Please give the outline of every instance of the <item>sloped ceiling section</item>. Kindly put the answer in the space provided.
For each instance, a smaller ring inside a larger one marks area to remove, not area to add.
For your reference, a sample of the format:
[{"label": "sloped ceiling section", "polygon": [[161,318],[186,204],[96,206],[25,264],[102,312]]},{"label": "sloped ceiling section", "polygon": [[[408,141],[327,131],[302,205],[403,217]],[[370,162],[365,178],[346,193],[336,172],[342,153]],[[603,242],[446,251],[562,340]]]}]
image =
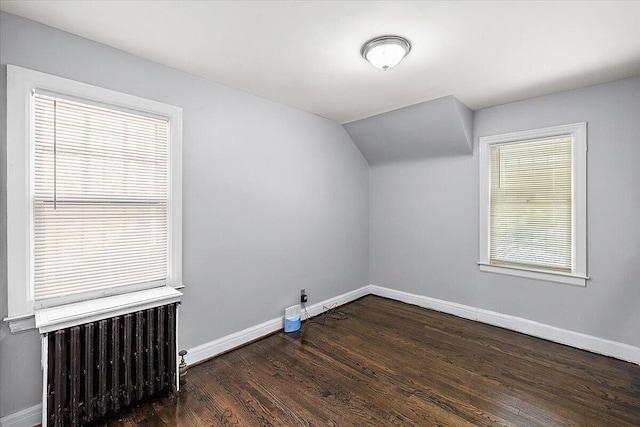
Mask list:
[{"label": "sloped ceiling section", "polygon": [[443,156],[472,155],[472,134],[473,112],[455,97],[451,95],[348,123],[343,125],[347,132],[370,164],[376,164]]}]

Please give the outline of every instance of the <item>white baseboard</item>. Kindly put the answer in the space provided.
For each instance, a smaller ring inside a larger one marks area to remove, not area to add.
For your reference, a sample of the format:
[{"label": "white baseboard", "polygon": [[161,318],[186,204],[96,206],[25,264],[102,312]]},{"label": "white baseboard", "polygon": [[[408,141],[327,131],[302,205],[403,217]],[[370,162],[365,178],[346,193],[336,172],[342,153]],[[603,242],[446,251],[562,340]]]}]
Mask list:
[{"label": "white baseboard", "polygon": [[[376,285],[369,285],[307,307],[310,317],[321,314],[324,306],[329,307],[334,304],[339,306],[371,294],[454,315],[460,317],[519,332],[577,348],[631,362],[640,365],[640,347],[633,346],[568,330],[513,316],[456,303],[391,289]],[[210,342],[191,348],[185,358],[188,364],[200,362],[282,329],[285,316],[281,316]],[[0,427],[31,427],[41,423],[43,405],[39,404],[0,418]]]},{"label": "white baseboard", "polygon": [[[284,315],[262,323],[215,340],[189,349],[184,361],[189,365],[200,362],[262,337],[284,328]],[[306,307],[310,316],[315,316],[323,313],[323,306],[329,307],[334,304],[339,306],[355,300],[369,294],[369,285],[363,287],[347,293],[326,300]]]},{"label": "white baseboard", "polygon": [[[456,303],[374,285],[369,285],[307,307],[310,316],[315,316],[321,314],[324,306],[328,307],[334,304],[342,305],[367,295],[371,294],[454,315],[463,318],[496,326],[596,353],[635,363],[640,365],[640,348],[626,344],[556,327],[518,317]],[[184,360],[189,364],[200,362],[277,331],[283,328],[284,315],[260,324],[190,349]]]},{"label": "white baseboard", "polygon": [[355,290],[326,300],[309,306],[307,307],[307,311],[311,317],[319,315],[323,312],[325,307],[329,308],[333,305],[340,306],[353,301],[370,294],[370,286],[368,285]]},{"label": "white baseboard", "polygon": [[482,309],[428,297],[395,290],[375,285],[370,285],[370,293],[379,296],[454,315],[460,317],[511,330],[596,353],[635,363],[640,365],[640,348],[626,344],[552,326],[522,318]]},{"label": "white baseboard", "polygon": [[370,290],[371,294],[410,304],[454,315],[463,318],[471,320],[477,320],[476,315],[476,309],[472,307],[460,304],[432,298],[402,291],[395,290],[375,285],[370,285]]},{"label": "white baseboard", "polygon": [[1,418],[0,419],[0,427],[31,427],[42,423],[42,404],[37,404]]}]

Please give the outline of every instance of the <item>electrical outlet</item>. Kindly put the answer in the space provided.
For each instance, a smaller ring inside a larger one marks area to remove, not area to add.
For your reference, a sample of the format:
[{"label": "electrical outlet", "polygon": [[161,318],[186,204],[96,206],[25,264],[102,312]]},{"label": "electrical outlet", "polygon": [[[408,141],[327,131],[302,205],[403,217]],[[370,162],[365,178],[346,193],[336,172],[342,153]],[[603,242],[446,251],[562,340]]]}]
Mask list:
[{"label": "electrical outlet", "polygon": [[306,303],[308,298],[307,297],[306,291],[304,288],[300,290],[300,299],[301,303]]}]

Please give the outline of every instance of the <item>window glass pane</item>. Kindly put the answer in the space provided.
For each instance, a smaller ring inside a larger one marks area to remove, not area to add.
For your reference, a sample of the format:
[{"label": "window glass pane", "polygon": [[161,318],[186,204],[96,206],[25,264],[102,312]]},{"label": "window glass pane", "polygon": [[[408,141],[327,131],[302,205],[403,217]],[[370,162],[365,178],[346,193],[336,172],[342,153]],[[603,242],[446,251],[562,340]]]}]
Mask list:
[{"label": "window glass pane", "polygon": [[34,288],[36,300],[53,297],[130,285],[163,281],[167,279],[168,250],[168,121],[42,95],[36,95],[34,101],[35,111],[34,252]]},{"label": "window glass pane", "polygon": [[497,265],[508,265],[565,272],[572,272],[572,171],[571,136],[551,139],[522,142],[491,146],[490,209],[490,263]]}]

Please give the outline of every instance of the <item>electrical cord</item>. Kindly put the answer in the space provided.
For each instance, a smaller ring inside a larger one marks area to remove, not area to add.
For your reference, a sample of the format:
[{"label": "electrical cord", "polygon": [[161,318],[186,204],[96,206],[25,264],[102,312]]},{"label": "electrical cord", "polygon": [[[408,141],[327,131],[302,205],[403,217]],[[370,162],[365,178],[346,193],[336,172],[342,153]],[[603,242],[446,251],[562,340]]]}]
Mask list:
[{"label": "electrical cord", "polygon": [[304,333],[309,326],[314,323],[319,324],[325,326],[328,319],[333,320],[344,320],[348,319],[348,315],[345,311],[336,310],[337,303],[333,303],[332,305],[328,307],[323,305],[323,312],[315,318],[311,316],[307,309],[306,304],[302,304],[305,316],[305,320],[304,325],[301,332]]}]

